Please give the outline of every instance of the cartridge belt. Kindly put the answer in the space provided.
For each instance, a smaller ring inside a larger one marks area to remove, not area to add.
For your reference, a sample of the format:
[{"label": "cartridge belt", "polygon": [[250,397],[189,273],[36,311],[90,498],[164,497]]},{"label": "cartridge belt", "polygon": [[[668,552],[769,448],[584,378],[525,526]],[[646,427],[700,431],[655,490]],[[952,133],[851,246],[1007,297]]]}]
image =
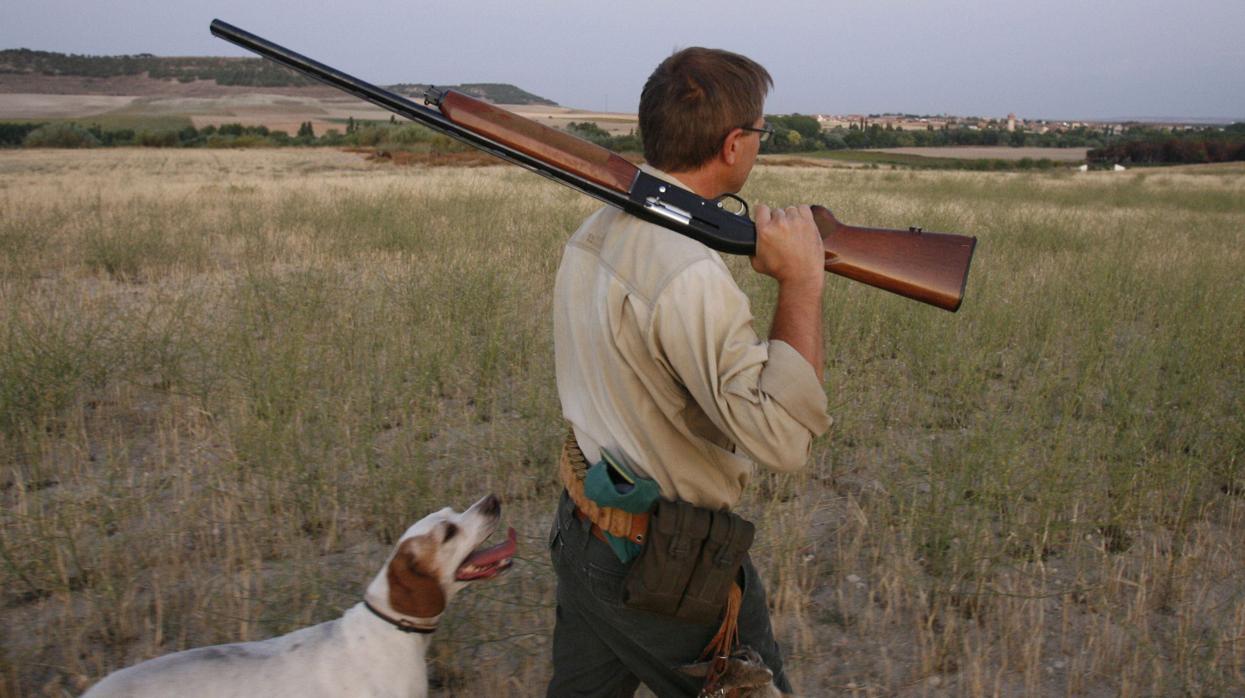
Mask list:
[{"label": "cartridge belt", "polygon": [[559,462],[559,474],[568,494],[577,507],[576,515],[592,524],[592,533],[603,541],[605,533],[642,545],[646,536],[650,516],[648,512],[633,514],[616,508],[600,506],[585,495],[583,482],[589,467],[571,432],[564,443]]}]

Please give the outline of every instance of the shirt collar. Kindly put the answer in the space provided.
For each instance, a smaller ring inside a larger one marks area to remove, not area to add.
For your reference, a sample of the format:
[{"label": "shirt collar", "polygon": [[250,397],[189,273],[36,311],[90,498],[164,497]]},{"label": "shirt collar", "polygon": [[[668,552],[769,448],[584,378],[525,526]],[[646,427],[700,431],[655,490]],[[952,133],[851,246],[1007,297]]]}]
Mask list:
[{"label": "shirt collar", "polygon": [[674,185],[686,190],[692,191],[691,187],[677,179],[674,175],[658,169],[646,163],[641,163],[640,170],[652,176]]}]

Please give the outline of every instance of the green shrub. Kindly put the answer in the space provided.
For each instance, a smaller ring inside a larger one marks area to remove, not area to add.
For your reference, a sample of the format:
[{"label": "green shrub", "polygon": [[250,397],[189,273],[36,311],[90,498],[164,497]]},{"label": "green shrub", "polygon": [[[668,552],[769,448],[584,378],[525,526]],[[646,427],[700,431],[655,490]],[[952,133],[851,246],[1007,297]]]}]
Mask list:
[{"label": "green shrub", "polygon": [[145,129],[138,132],[134,138],[136,144],[143,147],[178,147],[181,142],[177,131],[171,130],[149,130]]},{"label": "green shrub", "polygon": [[471,147],[449,137],[439,134],[434,134],[430,140],[431,146],[431,152],[436,153],[464,152],[472,150]]},{"label": "green shrub", "polygon": [[610,140],[610,134],[598,125],[592,122],[584,121],[586,122],[572,122],[567,125],[566,130],[573,135],[598,144],[604,144]]},{"label": "green shrub", "polygon": [[386,140],[389,128],[369,125],[357,127],[355,131],[352,135],[356,145],[366,147],[372,147],[378,145]]},{"label": "green shrub", "polygon": [[417,124],[409,124],[400,127],[385,129],[384,140],[389,143],[400,144],[404,145],[411,144],[429,142],[433,137],[433,132],[426,128]]},{"label": "green shrub", "polygon": [[241,148],[268,147],[273,145],[265,136],[253,135],[248,134],[233,139],[230,147]]},{"label": "green shrub", "polygon": [[0,122],[0,147],[12,147],[21,146],[28,135],[45,124],[37,123],[30,123]]},{"label": "green shrub", "polygon": [[100,146],[99,140],[87,130],[75,124],[67,123],[49,124],[40,127],[29,133],[25,138],[23,143],[25,147],[46,148],[87,148]]}]

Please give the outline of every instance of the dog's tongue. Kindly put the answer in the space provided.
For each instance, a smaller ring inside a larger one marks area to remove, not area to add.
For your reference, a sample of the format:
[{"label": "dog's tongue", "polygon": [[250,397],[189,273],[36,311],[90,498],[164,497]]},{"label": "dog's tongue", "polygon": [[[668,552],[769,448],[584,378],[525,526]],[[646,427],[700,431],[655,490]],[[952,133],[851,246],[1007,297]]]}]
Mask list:
[{"label": "dog's tongue", "polygon": [[468,581],[492,577],[507,569],[517,548],[516,535],[515,529],[509,527],[506,541],[490,547],[476,550],[461,564],[456,573],[456,579],[463,581]]}]

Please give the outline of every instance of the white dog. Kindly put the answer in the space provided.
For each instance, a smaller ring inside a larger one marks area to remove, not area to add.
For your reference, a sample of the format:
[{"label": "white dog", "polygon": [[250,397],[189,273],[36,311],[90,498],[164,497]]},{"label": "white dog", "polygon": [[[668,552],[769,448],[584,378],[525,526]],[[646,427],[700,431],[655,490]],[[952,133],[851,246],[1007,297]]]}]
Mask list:
[{"label": "white dog", "polygon": [[506,542],[484,549],[475,549],[495,531],[500,517],[500,501],[490,494],[460,514],[448,508],[428,515],[405,532],[382,570],[368,586],[363,601],[346,611],[341,618],[264,641],[204,647],[164,656],[113,673],[87,692],[83,698],[128,697],[227,697],[294,696],[301,698],[336,696],[421,697],[427,694],[425,650],[449,599],[470,582],[496,576],[509,567],[516,548],[515,531],[510,528]]}]

